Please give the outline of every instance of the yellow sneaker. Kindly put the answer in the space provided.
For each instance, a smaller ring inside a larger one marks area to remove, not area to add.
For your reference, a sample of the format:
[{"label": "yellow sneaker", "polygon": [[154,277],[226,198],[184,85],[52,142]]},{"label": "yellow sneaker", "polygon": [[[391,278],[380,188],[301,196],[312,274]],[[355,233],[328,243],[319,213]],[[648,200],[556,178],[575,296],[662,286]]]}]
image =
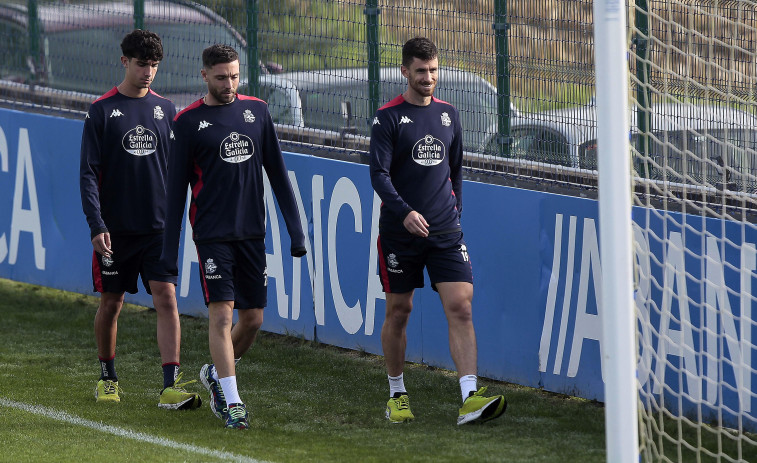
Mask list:
[{"label": "yellow sneaker", "polygon": [[413,421],[414,416],[410,409],[409,402],[409,398],[407,394],[403,394],[388,400],[386,410],[386,418],[392,423],[399,423]]},{"label": "yellow sneaker", "polygon": [[180,383],[183,373],[180,373],[177,377],[173,386],[165,388],[160,395],[160,400],[158,406],[161,408],[177,410],[195,409],[200,407],[202,402],[199,395],[200,394],[188,392],[183,388],[188,384],[196,382],[196,380]]},{"label": "yellow sneaker", "polygon": [[106,380],[102,379],[98,381],[95,391],[95,397],[97,402],[105,402],[116,403],[120,402],[119,392],[123,392],[119,386],[118,381]]},{"label": "yellow sneaker", "polygon": [[507,403],[503,395],[499,395],[492,397],[484,397],[483,395],[486,391],[487,387],[481,387],[478,391],[469,396],[465,401],[459,411],[459,415],[456,423],[460,425],[471,422],[485,422],[496,418],[502,415],[505,411],[507,407]]}]

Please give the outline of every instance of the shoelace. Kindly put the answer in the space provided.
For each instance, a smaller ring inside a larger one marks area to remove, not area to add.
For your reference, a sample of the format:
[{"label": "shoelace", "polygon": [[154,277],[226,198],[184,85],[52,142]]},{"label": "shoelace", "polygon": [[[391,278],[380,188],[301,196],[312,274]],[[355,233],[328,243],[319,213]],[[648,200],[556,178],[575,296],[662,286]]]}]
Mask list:
[{"label": "shoelace", "polygon": [[215,388],[215,389],[217,392],[217,398],[225,404],[226,403],[225,396],[221,387],[220,388],[220,384],[216,383]]},{"label": "shoelace", "polygon": [[120,391],[122,392],[121,388],[118,385],[115,381],[107,380],[105,380],[103,385],[103,389],[105,394],[107,395],[111,394],[115,394]]},{"label": "shoelace", "polygon": [[483,396],[487,389],[487,386],[484,386],[474,393],[474,396]]},{"label": "shoelace", "polygon": [[245,411],[244,407],[240,406],[235,406],[230,408],[229,408],[228,412],[231,418],[235,420],[242,419],[243,419],[245,415]]},{"label": "shoelace", "polygon": [[397,405],[397,408],[400,410],[409,409],[409,400],[408,396],[404,395],[394,400]]},{"label": "shoelace", "polygon": [[181,372],[176,378],[173,386],[171,387],[174,389],[181,392],[186,392],[185,388],[183,387],[187,385],[196,382],[196,380],[192,380],[182,383],[180,383],[180,381],[183,376],[183,372]]}]

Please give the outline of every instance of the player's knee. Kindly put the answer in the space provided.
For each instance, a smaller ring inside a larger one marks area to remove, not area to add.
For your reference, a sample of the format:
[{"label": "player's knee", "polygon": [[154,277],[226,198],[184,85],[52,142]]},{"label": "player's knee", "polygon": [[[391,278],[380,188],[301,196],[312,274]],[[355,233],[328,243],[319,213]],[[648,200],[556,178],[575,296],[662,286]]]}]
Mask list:
[{"label": "player's knee", "polygon": [[472,306],[470,302],[465,300],[460,300],[462,301],[457,301],[449,305],[447,309],[450,319],[451,319],[459,323],[472,323]]},{"label": "player's knee", "polygon": [[250,309],[250,310],[239,311],[239,316],[238,323],[241,324],[245,331],[257,331],[261,328],[263,321],[263,310],[257,309]]},{"label": "player's knee", "polygon": [[102,292],[98,309],[101,313],[112,316],[117,316],[123,304],[124,298],[123,294],[109,293],[103,293]]},{"label": "player's knee", "polygon": [[406,324],[409,318],[410,314],[412,310],[412,303],[402,303],[398,304],[392,304],[391,306],[387,306],[386,311],[386,319],[391,323],[398,325],[402,325]]}]

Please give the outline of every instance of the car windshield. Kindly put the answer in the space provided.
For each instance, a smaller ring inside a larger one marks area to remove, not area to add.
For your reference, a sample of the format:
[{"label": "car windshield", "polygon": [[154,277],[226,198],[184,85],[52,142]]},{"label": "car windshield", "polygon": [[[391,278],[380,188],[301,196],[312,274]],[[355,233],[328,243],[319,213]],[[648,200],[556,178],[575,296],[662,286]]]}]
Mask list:
[{"label": "car windshield", "polygon": [[[95,94],[104,94],[123,79],[123,70],[120,64],[120,42],[123,36],[133,29],[129,27],[116,27],[104,29],[89,29],[57,32],[44,37],[45,64],[49,87]],[[188,24],[151,24],[147,21],[145,27],[161,36],[165,52],[153,88],[159,93],[199,92],[203,87],[200,73],[202,51],[210,42],[227,43],[235,47],[240,54],[240,69],[244,70],[246,56],[241,44],[229,31],[218,25]]]},{"label": "car windshield", "polygon": [[[683,183],[711,184],[736,183],[750,191],[757,187],[757,131],[750,129],[729,129],[720,128],[695,131],[687,130],[656,132],[651,136],[649,149],[650,157],[649,174],[651,178]],[[595,139],[583,144],[578,150],[582,168],[597,169],[597,144]],[[630,143],[633,148],[639,149],[640,135],[635,133],[631,138]],[[644,167],[637,166],[640,175]]]}]

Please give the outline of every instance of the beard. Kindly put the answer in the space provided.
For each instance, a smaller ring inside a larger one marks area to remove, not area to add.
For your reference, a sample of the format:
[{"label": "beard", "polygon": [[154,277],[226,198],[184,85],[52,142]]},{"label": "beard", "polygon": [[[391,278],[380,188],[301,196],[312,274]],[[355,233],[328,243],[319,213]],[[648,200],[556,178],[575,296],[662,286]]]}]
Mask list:
[{"label": "beard", "polygon": [[420,83],[411,83],[411,88],[418,94],[425,97],[432,97],[436,87],[436,83],[434,83],[429,87],[424,86]]},{"label": "beard", "polygon": [[236,95],[236,89],[233,89],[229,94],[224,90],[218,90],[213,88],[209,88],[209,93],[218,101],[225,104],[230,103],[235,99]]}]

